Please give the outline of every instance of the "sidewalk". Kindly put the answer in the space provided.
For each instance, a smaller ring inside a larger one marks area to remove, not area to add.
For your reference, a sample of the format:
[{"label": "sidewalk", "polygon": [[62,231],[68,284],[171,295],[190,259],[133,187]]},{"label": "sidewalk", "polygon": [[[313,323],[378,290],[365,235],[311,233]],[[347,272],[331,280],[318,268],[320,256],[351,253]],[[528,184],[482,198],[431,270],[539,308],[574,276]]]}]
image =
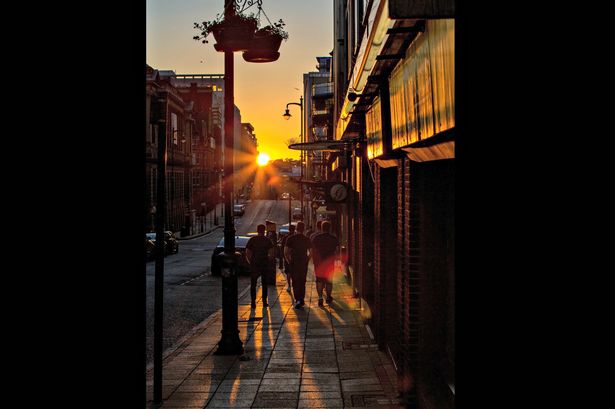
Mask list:
[{"label": "sidewalk", "polygon": [[[222,324],[219,311],[207,319],[193,335],[163,361],[163,402],[160,408],[340,408],[403,408],[397,397],[395,370],[388,356],[383,351],[378,351],[361,319],[358,300],[352,297],[352,291],[342,276],[335,280],[332,306],[319,307],[311,264],[306,287],[306,304],[303,310],[294,310],[291,295],[286,290],[285,276],[278,271],[275,288],[269,287],[269,309],[263,309],[259,299],[256,310],[251,310],[249,292],[245,292],[239,299],[238,326],[248,360],[240,360],[238,356],[214,356]],[[151,401],[153,397],[153,370],[147,373],[148,408],[158,408]],[[257,294],[260,299],[260,288]]]},{"label": "sidewalk", "polygon": [[[223,215],[224,207],[224,203],[218,203],[216,206],[216,211],[212,210],[207,213],[204,219],[203,227],[204,227],[203,231],[197,231],[201,229],[199,229],[191,235],[185,236],[180,236],[180,232],[176,232],[177,239],[181,241],[184,240],[188,240],[200,237],[210,233],[216,229],[224,227],[224,220]],[[214,215],[216,215],[218,219],[218,224],[216,225],[214,221]]]}]

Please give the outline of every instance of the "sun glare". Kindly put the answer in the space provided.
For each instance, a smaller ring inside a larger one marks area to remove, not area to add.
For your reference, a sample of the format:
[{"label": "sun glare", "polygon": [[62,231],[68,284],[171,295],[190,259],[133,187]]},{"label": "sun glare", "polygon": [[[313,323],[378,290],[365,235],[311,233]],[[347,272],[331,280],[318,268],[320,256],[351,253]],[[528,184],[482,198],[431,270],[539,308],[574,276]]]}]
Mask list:
[{"label": "sun glare", "polygon": [[259,166],[265,166],[269,162],[270,158],[268,154],[264,153],[260,153],[257,158],[257,162]]}]

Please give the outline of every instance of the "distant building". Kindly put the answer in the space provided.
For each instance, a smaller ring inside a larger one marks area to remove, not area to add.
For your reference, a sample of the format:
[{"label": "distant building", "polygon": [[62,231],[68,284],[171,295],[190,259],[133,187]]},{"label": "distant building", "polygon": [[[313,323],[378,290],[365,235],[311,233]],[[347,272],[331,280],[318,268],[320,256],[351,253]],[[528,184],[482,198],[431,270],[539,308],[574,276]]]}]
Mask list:
[{"label": "distant building", "polygon": [[236,154],[235,165],[235,189],[237,196],[243,196],[245,199],[249,196],[256,172],[255,172],[257,153],[257,148],[258,144],[252,123],[241,123],[241,136],[235,147]]},{"label": "distant building", "polygon": [[[162,84],[173,93],[174,98],[179,98],[185,103],[182,121],[186,121],[181,130],[175,132],[176,135],[186,135],[190,132],[190,139],[180,143],[189,143],[189,146],[176,147],[177,140],[172,141],[174,149],[169,151],[169,158],[179,151],[184,155],[174,160],[175,164],[168,169],[176,179],[182,181],[183,190],[175,193],[184,197],[184,204],[181,208],[173,202],[172,217],[168,219],[170,225],[176,230],[185,226],[190,234],[196,233],[203,228],[203,217],[218,203],[223,202],[223,171],[225,151],[224,146],[224,76],[220,74],[178,74],[171,70],[158,70],[148,67],[148,88],[150,95],[158,83]],[[235,105],[234,119],[234,147],[241,147],[245,145],[242,136],[241,113]],[[234,148],[234,174],[241,168],[241,156]],[[181,175],[177,175],[177,168],[180,158],[182,162],[184,171]],[[167,186],[177,186],[177,182]],[[247,138],[252,142],[252,136]]]},{"label": "distant building", "polygon": [[[313,142],[333,139],[333,129],[334,85],[331,73],[331,56],[316,57],[318,72],[303,73],[304,115],[304,128],[305,142]],[[328,178],[331,163],[330,159],[333,155],[317,151],[306,151],[305,156],[305,171],[304,180],[311,181],[321,181]],[[316,224],[316,214],[315,209],[306,207],[303,211],[307,214],[305,221],[310,225]],[[316,196],[313,192],[309,197]],[[310,189],[309,185],[306,190]]]}]

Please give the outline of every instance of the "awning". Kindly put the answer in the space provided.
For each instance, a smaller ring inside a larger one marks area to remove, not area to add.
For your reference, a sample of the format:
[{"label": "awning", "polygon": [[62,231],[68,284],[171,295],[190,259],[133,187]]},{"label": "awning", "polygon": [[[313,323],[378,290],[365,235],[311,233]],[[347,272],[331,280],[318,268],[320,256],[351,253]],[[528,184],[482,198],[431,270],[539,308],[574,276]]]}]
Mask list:
[{"label": "awning", "polygon": [[415,143],[409,146],[402,148],[402,150],[406,152],[409,159],[413,161],[420,162],[449,159],[455,159],[455,128],[452,128],[437,135]]},{"label": "awning", "polygon": [[298,143],[293,144],[289,145],[289,149],[311,151],[338,152],[345,151],[349,151],[353,150],[360,141],[356,139],[345,139],[341,140],[330,140],[310,142]]},{"label": "awning", "polygon": [[455,159],[455,154],[454,150],[455,144],[453,140],[448,142],[444,142],[436,145],[425,147],[414,147],[403,148],[407,153],[408,158],[413,161],[420,162],[448,159]]},{"label": "awning", "polygon": [[380,167],[384,168],[397,167],[399,163],[397,159],[385,159],[375,158],[374,160]]}]

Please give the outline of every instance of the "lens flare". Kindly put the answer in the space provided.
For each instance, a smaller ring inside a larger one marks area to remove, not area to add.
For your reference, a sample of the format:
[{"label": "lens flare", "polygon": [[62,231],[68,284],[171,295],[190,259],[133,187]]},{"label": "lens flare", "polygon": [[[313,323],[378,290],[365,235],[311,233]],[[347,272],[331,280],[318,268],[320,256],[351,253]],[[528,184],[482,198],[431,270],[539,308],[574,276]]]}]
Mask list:
[{"label": "lens flare", "polygon": [[260,153],[257,158],[257,162],[259,166],[265,166],[269,162],[270,158],[268,154],[264,153]]}]

